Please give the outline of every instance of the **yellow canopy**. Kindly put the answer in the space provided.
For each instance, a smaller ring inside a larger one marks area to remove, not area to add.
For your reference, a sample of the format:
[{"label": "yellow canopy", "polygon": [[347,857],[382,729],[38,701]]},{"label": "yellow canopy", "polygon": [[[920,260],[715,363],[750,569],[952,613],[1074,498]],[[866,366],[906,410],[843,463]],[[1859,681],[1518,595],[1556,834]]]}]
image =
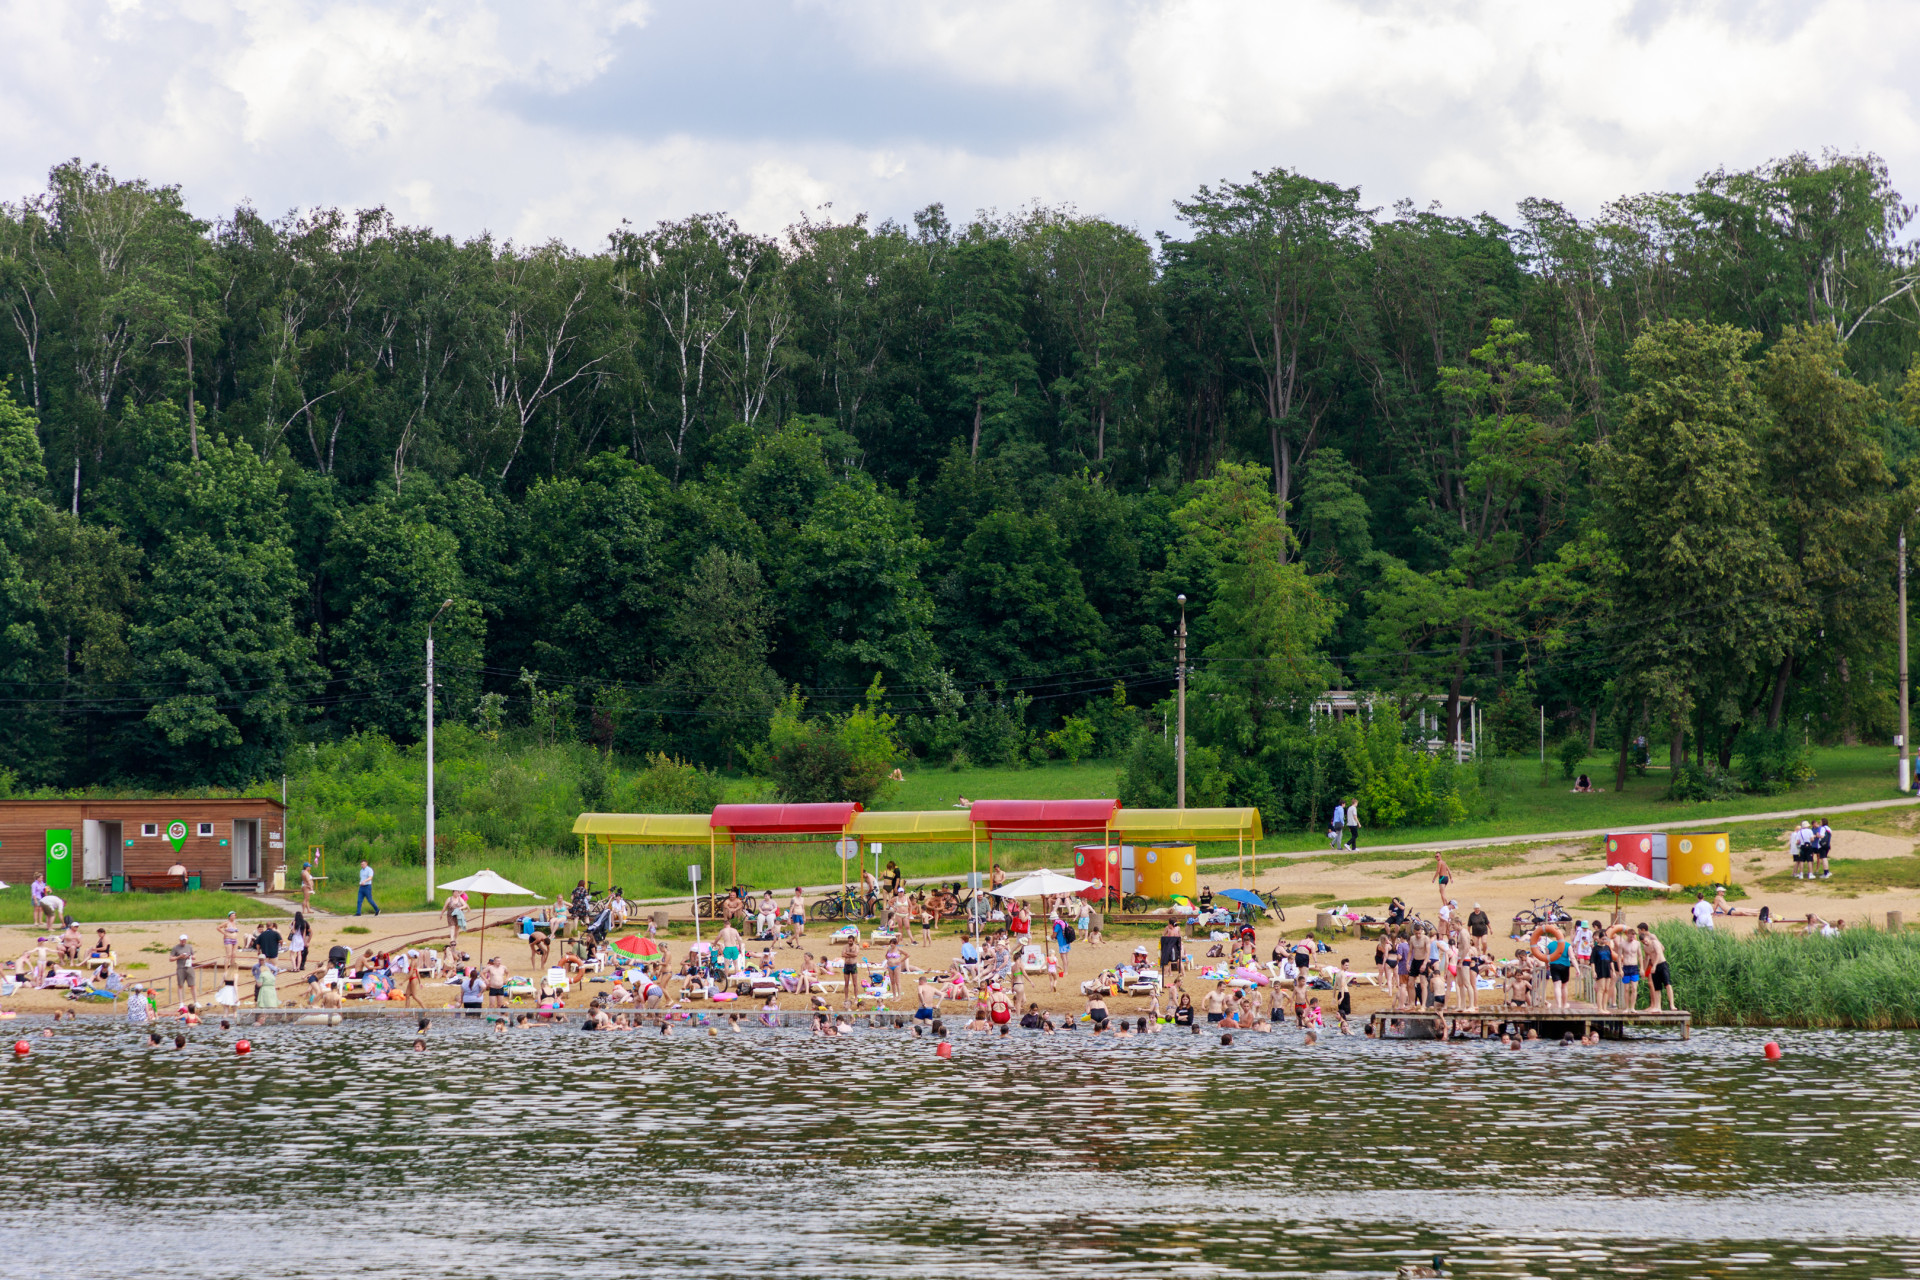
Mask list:
[{"label": "yellow canopy", "polygon": [[1263,834],[1259,811],[1255,808],[1131,809],[1123,807],[1116,812],[1111,825],[1113,835],[1130,843],[1153,841],[1216,841],[1259,840]]},{"label": "yellow canopy", "polygon": [[928,811],[866,811],[854,816],[850,829],[850,835],[863,840],[902,843],[956,843],[970,841],[974,828],[969,811],[958,809]]},{"label": "yellow canopy", "polygon": [[631,814],[581,813],[573,826],[573,832],[607,844],[668,845],[709,845],[712,835],[710,814]]}]

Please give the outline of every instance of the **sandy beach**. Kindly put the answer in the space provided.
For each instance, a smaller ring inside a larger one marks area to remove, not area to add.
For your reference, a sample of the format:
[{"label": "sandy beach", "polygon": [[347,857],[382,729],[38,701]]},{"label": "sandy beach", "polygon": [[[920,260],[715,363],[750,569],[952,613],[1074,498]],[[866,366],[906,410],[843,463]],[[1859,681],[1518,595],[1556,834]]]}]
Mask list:
[{"label": "sandy beach", "polygon": [[[1308,856],[1263,861],[1255,887],[1288,895],[1285,921],[1261,921],[1256,952],[1264,959],[1278,934],[1296,938],[1313,927],[1316,905],[1351,905],[1358,912],[1382,918],[1388,898],[1398,896],[1422,917],[1434,919],[1439,905],[1432,855],[1393,854],[1380,861],[1346,861]],[[1585,891],[1564,882],[1598,868],[1591,842],[1449,851],[1453,896],[1463,913],[1481,905],[1493,921],[1493,953],[1510,957],[1517,945],[1506,937],[1514,912],[1558,895],[1576,918],[1599,918],[1606,909],[1577,906]],[[1920,890],[1896,889],[1844,894],[1825,882],[1792,882],[1786,893],[1756,883],[1791,866],[1784,839],[1774,849],[1736,850],[1737,882],[1748,885],[1746,898],[1733,904],[1750,912],[1769,905],[1776,920],[1793,921],[1811,911],[1828,920],[1883,925],[1889,910],[1920,920]],[[196,949],[199,1004],[208,1006],[226,974],[218,921],[148,921],[107,925],[121,970],[133,982],[167,978],[174,969],[167,953],[184,933]],[[436,914],[387,912],[378,917],[314,914],[313,957],[340,943],[360,951],[447,946],[446,928]],[[1025,997],[1051,1012],[1081,1012],[1080,981],[1128,961],[1141,942],[1156,955],[1155,926],[1116,924],[1098,944],[1084,938],[1072,947],[1067,973],[1052,990],[1045,975],[1029,975]],[[517,974],[529,974],[529,953],[504,916],[494,915],[482,954],[478,929],[463,933],[458,948],[476,960],[498,955]],[[1913,837],[1835,829],[1835,859],[1906,857],[1916,851]],[[60,990],[18,991],[3,1007],[23,1014],[70,1010],[85,1016],[108,1016],[106,1003],[68,1000]],[[914,968],[942,969],[960,952],[961,931],[949,922],[929,947],[906,948]],[[1345,957],[1357,973],[1372,970],[1373,942],[1354,935],[1336,935],[1316,963],[1337,964]],[[1685,918],[1690,900],[1627,905],[1629,920],[1657,923]],[[0,935],[6,955],[15,959],[55,931],[10,925]],[[278,984],[282,1007],[306,1005],[308,972],[282,972]],[[1188,940],[1189,973],[1184,987],[1197,998],[1207,985],[1192,972],[1209,944],[1198,938]],[[691,940],[684,902],[675,909],[670,948],[678,958]],[[429,1008],[457,1005],[455,988],[434,981],[423,988]],[[816,920],[808,925],[807,941],[817,958],[825,953],[834,925]],[[1356,1014],[1387,1006],[1386,995],[1361,984],[1354,988]],[[242,951],[236,976],[244,1008],[252,1008],[251,954]],[[1202,881],[1221,891],[1241,883],[1231,866],[1210,868]],[[1122,996],[1108,1001],[1116,1016],[1145,1012],[1147,999]],[[589,982],[567,1001],[576,1012],[608,985]],[[1752,930],[1754,916],[1720,917],[1716,927]],[[776,963],[784,967],[800,959],[798,950],[781,947]],[[781,996],[782,1009],[807,1008],[805,996]],[[353,1002],[353,1007],[402,1007],[396,1002]],[[91,945],[95,928],[81,917],[83,939]],[[1675,975],[1684,1008],[1686,974]],[[741,1002],[705,1008],[742,1009],[755,1006]],[[885,948],[868,945],[865,954],[876,959]],[[911,994],[888,1007],[911,1007]],[[964,1012],[956,1002],[947,1003],[948,1013]]]}]

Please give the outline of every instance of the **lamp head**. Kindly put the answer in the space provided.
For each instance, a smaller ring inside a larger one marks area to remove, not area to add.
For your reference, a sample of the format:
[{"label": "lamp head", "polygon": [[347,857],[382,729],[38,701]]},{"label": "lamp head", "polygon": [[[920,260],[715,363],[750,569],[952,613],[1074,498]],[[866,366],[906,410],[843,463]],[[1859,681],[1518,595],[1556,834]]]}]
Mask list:
[{"label": "lamp head", "polygon": [[1187,597],[1183,594],[1179,594],[1176,598],[1177,602],[1180,606],[1184,607],[1187,602]]}]

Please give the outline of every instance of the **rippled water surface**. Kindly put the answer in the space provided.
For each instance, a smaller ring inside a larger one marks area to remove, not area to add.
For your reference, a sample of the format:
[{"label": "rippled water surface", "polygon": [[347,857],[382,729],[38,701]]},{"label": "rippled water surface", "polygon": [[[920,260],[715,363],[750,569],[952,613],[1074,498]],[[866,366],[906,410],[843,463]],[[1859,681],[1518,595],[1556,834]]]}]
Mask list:
[{"label": "rippled water surface", "polygon": [[1380,1276],[1439,1251],[1459,1276],[1920,1276],[1920,1147],[1914,1035],[1787,1033],[1783,1061],[1764,1061],[1759,1034],[1715,1032],[1592,1048],[1393,1044],[1335,1038],[1311,1049],[1292,1036],[1210,1036],[961,1038],[950,1062],[898,1031],[819,1041],[797,1031],[706,1034],[514,1032],[437,1022],[420,1054],[402,1025],[248,1028],[256,1053],[236,1058],[231,1034],[199,1027],[187,1051],[149,1050],[117,1025],[65,1026],[24,1060],[5,1062],[0,1127],[13,1194],[0,1226],[0,1276],[358,1277],[657,1276]]}]

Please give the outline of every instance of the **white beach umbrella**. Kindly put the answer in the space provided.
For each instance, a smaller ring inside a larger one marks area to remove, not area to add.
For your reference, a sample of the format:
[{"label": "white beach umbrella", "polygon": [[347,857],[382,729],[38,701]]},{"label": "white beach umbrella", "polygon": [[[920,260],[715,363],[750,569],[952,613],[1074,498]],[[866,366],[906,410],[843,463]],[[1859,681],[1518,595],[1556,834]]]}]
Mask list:
[{"label": "white beach umbrella", "polygon": [[1051,896],[1075,893],[1088,888],[1095,887],[1098,882],[1077,879],[1057,873],[1049,869],[1041,869],[1027,875],[992,892],[997,896],[1009,898]]},{"label": "white beach umbrella", "polygon": [[1682,886],[1674,886],[1643,876],[1627,867],[1618,865],[1609,865],[1604,871],[1567,881],[1568,885],[1595,886],[1612,890],[1615,894],[1617,911],[1621,892],[1628,889],[1643,889],[1664,893]]},{"label": "white beach umbrella", "polygon": [[481,894],[483,901],[483,919],[479,947],[483,964],[484,960],[487,906],[493,894],[533,896],[541,896],[534,891],[517,885],[489,869],[482,869],[472,875],[437,886],[444,891],[456,891]]}]

